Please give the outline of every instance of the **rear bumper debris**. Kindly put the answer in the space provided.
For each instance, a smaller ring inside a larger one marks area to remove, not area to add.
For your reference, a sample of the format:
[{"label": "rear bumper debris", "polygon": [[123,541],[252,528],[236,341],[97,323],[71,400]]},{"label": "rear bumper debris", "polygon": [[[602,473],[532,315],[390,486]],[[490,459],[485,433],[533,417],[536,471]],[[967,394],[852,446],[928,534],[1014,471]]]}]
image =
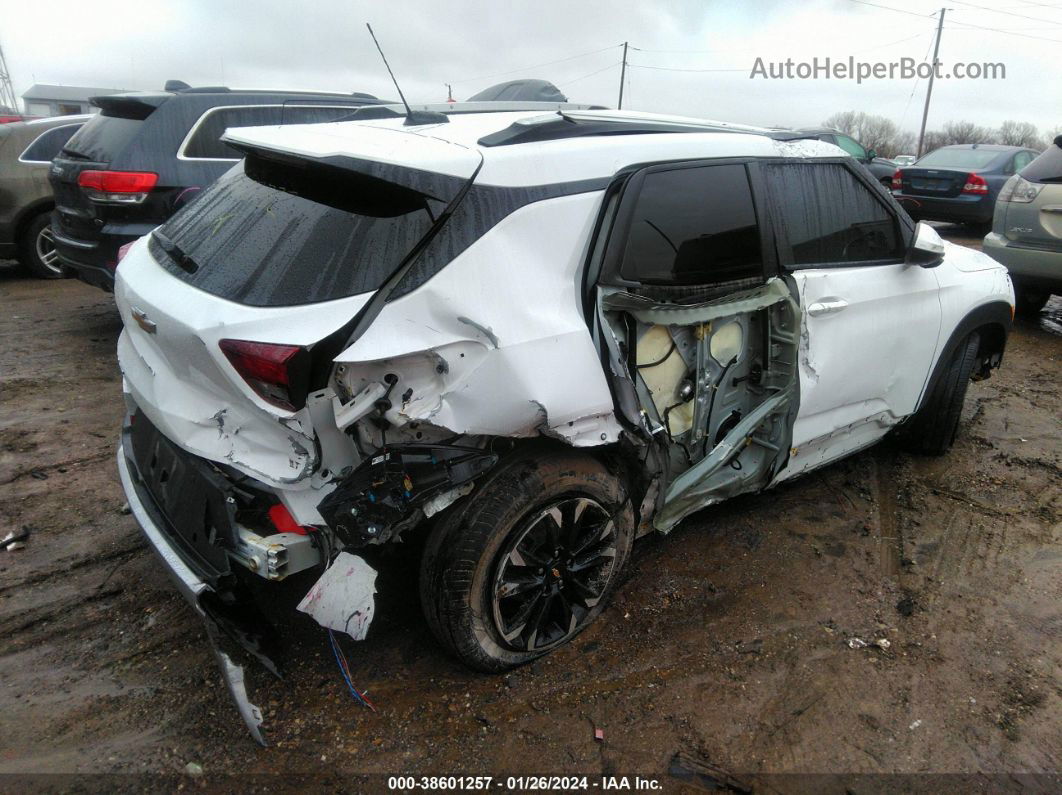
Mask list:
[{"label": "rear bumper debris", "polygon": [[[142,493],[137,485],[135,472],[124,450],[124,445],[119,445],[117,457],[118,471],[132,513],[149,545],[180,592],[204,622],[211,645],[226,685],[249,732],[256,742],[263,746],[267,745],[261,730],[263,720],[261,710],[249,700],[246,690],[243,667],[236,664],[225,647],[229,639],[215,615],[204,604],[218,594],[181,556],[162,530],[162,522],[148,495]],[[276,673],[275,667],[264,657],[259,649],[248,649]]]}]

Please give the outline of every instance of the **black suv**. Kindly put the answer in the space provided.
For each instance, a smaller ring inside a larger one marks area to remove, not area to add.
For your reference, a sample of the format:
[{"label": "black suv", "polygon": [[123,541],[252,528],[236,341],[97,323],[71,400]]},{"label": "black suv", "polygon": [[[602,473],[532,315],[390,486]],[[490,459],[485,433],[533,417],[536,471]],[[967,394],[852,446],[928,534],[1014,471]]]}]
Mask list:
[{"label": "black suv", "polygon": [[241,159],[241,154],[218,139],[227,128],[335,121],[368,104],[380,104],[373,95],[261,90],[235,90],[223,87],[192,88],[178,81],[169,81],[162,92],[129,93],[96,97],[89,101],[102,111],[72,137],[52,163],[49,175],[56,200],[52,224],[56,250],[64,272],[103,289],[112,290],[120,248],[155,228]]}]

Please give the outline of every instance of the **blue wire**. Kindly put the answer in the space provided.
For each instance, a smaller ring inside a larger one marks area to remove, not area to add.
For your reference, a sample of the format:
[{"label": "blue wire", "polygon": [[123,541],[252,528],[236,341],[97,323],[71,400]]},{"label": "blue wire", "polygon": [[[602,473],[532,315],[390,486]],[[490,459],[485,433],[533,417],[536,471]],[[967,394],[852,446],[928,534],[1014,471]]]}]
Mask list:
[{"label": "blue wire", "polygon": [[344,679],[353,696],[364,706],[369,707],[365,700],[353,685],[348,675],[341,659],[341,651],[335,638],[333,630],[329,629],[329,636],[330,640],[337,664]]}]

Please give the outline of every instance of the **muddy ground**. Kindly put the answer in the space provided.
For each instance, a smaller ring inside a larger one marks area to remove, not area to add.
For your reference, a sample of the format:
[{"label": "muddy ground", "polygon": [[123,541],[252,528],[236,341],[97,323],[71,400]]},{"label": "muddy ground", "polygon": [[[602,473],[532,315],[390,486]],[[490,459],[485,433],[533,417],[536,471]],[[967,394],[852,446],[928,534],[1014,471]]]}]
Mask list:
[{"label": "muddy ground", "polygon": [[[284,619],[290,645],[285,683],[251,672],[253,699],[266,709],[270,749],[254,746],[226,695],[199,621],[169,585],[124,506],[113,459],[122,407],[114,350],[120,324],[111,296],[74,281],[42,282],[0,265],[0,535],[28,526],[33,534],[22,551],[0,553],[0,773],[160,774],[87,780],[112,787],[199,786],[225,774],[294,773],[321,776],[331,785],[351,784],[353,774],[643,774],[673,789],[687,768],[716,772],[697,780],[703,786],[726,779],[761,790],[787,789],[809,780],[770,778],[777,773],[840,773],[855,792],[870,781],[860,773],[980,773],[989,787],[1030,785],[1021,775],[1062,769],[1062,561],[1060,467],[1062,299],[1014,329],[1001,372],[969,390],[961,435],[950,456],[913,458],[887,443],[764,495],[738,499],[690,518],[668,536],[641,540],[617,596],[598,622],[565,649],[505,677],[472,674],[444,654],[430,637],[414,594],[415,550],[406,548],[381,559],[377,616],[366,642],[346,644],[354,680],[379,707],[375,715],[351,701],[321,629],[304,615]],[[888,648],[849,648],[851,638],[889,641]],[[296,599],[308,581],[292,582],[283,598]],[[361,781],[357,788],[384,789],[386,778]],[[189,762],[203,767],[203,778],[186,773]]]}]

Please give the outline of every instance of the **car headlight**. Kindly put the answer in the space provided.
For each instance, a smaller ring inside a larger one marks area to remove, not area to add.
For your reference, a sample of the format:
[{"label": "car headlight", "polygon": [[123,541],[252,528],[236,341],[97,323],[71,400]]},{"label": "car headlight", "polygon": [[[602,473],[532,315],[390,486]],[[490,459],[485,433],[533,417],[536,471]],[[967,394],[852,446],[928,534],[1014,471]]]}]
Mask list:
[{"label": "car headlight", "polygon": [[998,197],[999,202],[1029,203],[1036,199],[1044,185],[1029,182],[1018,175],[1013,175],[1003,186]]}]

